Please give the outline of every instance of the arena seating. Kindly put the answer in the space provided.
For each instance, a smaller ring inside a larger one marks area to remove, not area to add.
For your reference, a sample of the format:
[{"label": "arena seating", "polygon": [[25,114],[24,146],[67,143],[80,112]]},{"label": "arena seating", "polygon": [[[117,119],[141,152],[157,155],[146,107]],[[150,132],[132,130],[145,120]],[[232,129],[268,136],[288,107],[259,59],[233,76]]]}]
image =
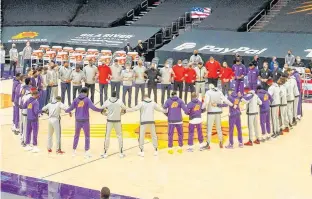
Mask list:
[{"label": "arena seating", "polygon": [[[312,3],[311,1],[303,0],[298,0],[294,1],[289,1],[289,2],[286,7],[283,8],[278,15],[273,18],[268,25],[264,27],[262,31],[265,32],[281,32],[308,33],[312,33],[312,19],[311,15],[312,11]],[[299,11],[302,10],[307,9],[305,11],[301,12]]]},{"label": "arena seating", "polygon": [[268,4],[269,0],[247,0],[249,1],[243,0],[210,0],[209,3],[212,10],[212,14],[201,22],[198,27],[200,29],[205,29],[226,30],[237,31],[241,26],[249,21],[256,14],[264,7]]},{"label": "arena seating", "polygon": [[166,0],[157,7],[146,14],[132,25],[137,26],[147,26],[160,27],[171,26],[173,21],[175,21],[180,17],[184,16],[186,12],[190,12],[192,7],[209,7],[210,3],[209,2],[211,1],[199,0]]},{"label": "arena seating", "polygon": [[87,4],[84,5],[76,17],[72,24],[73,25],[85,26],[96,27],[110,27],[111,24],[126,15],[127,12],[134,8],[138,7],[143,0],[126,0],[128,1],[120,0],[89,0]]},{"label": "arena seating", "polygon": [[74,17],[77,10],[82,4],[80,0],[34,0],[30,1],[20,0],[5,0],[3,3],[4,8],[3,15],[4,20],[3,21],[3,26],[10,26],[33,25],[69,25],[71,19]]}]

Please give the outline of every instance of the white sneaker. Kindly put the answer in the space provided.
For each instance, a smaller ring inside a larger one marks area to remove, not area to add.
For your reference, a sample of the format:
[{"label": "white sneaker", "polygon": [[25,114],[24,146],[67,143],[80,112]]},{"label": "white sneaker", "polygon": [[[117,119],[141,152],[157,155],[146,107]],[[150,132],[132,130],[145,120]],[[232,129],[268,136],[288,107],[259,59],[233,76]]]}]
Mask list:
[{"label": "white sneaker", "polygon": [[155,151],[154,154],[154,156],[158,156],[158,151]]},{"label": "white sneaker", "polygon": [[72,157],[76,156],[76,150],[73,150],[72,156],[74,156]]},{"label": "white sneaker", "polygon": [[100,156],[103,158],[107,158],[109,156],[107,155],[109,154],[105,153]]},{"label": "white sneaker", "polygon": [[124,158],[125,156],[125,154],[124,153],[120,153],[119,156],[120,158]]},{"label": "white sneaker", "polygon": [[26,151],[31,151],[32,149],[33,148],[29,145],[28,145],[23,149]]},{"label": "white sneaker", "polygon": [[297,118],[299,120],[301,120],[301,115],[298,115]]},{"label": "white sneaker", "polygon": [[142,151],[138,153],[138,156],[144,157],[144,152]]},{"label": "white sneaker", "polygon": [[86,151],[85,152],[85,158],[91,158],[92,157],[89,151],[90,150]]},{"label": "white sneaker", "polygon": [[34,146],[32,150],[33,153],[38,153],[40,151],[38,147],[36,146]]}]

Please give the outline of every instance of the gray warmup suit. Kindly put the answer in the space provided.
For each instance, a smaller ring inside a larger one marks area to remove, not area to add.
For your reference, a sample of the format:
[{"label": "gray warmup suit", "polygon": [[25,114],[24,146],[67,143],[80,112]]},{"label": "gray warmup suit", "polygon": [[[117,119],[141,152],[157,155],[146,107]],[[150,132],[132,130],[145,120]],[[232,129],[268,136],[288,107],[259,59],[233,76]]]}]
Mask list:
[{"label": "gray warmup suit", "polygon": [[61,150],[61,125],[60,121],[61,119],[60,114],[62,109],[63,110],[65,111],[68,107],[66,106],[62,103],[53,101],[53,102],[48,104],[42,108],[42,111],[47,111],[47,109],[49,114],[48,127],[48,149],[52,149],[53,144],[53,140],[52,135],[53,137],[53,132],[55,132],[56,138],[56,148],[57,150]]},{"label": "gray warmup suit", "polygon": [[[47,81],[49,89],[48,90],[49,93],[46,95],[50,97],[49,100],[49,102],[52,102],[55,97],[58,96],[58,75],[54,68],[51,70],[52,69],[48,70],[47,75]],[[52,86],[49,85],[53,84],[52,85]]]},{"label": "gray warmup suit", "polygon": [[121,75],[122,67],[117,64],[113,64],[110,68],[112,73],[111,78],[111,94],[114,91],[116,91],[117,95],[117,98],[120,98],[120,93],[121,79]]},{"label": "gray warmup suit", "polygon": [[[171,78],[173,73],[172,68],[166,67],[164,67],[160,69],[161,81],[161,104],[163,105],[165,101],[166,98],[166,100],[170,97],[171,83]],[[167,96],[165,99],[165,95],[167,94]]]},{"label": "gray warmup suit", "polygon": [[281,119],[280,117],[281,121],[281,129],[286,129],[284,128],[289,127],[288,115],[287,110],[287,90],[285,84],[280,86],[281,96],[280,95],[281,99],[280,111]]},{"label": "gray warmup suit", "polygon": [[135,66],[133,70],[135,75],[135,105],[139,104],[138,103],[138,96],[140,89],[141,91],[141,96],[142,100],[145,93],[145,84],[146,82],[144,76],[146,69],[144,66],[138,67],[140,66]]},{"label": "gray warmup suit", "polygon": [[105,153],[106,153],[109,147],[110,141],[110,136],[112,129],[115,129],[119,144],[119,150],[121,154],[123,151],[123,139],[122,135],[121,118],[121,112],[122,110],[126,110],[126,106],[124,104],[121,100],[117,98],[112,97],[107,100],[103,104],[102,108],[107,109],[107,114],[106,112],[107,117],[106,130],[105,136],[104,149]]},{"label": "gray warmup suit", "polygon": [[208,144],[210,143],[211,139],[213,124],[215,123],[218,136],[220,142],[224,141],[223,140],[223,136],[221,126],[221,120],[222,108],[217,106],[215,106],[211,105],[215,103],[217,104],[221,104],[225,103],[230,106],[234,105],[222,94],[222,92],[215,88],[212,89],[208,90],[205,95],[204,104],[203,102],[202,109],[208,108],[207,109],[207,140]]},{"label": "gray warmup suit", "polygon": [[281,91],[279,87],[276,83],[272,83],[274,84],[270,86],[268,90],[268,93],[272,96],[273,100],[273,101],[271,104],[271,115],[272,127],[273,133],[276,133],[280,131],[279,111],[279,110],[281,102]]},{"label": "gray warmup suit", "polygon": [[258,140],[259,136],[258,120],[259,105],[263,104],[262,103],[261,99],[257,96],[253,90],[248,93],[247,96],[247,97],[251,95],[252,95],[252,98],[249,100],[245,100],[243,97],[242,99],[246,104],[247,102],[247,113],[246,113],[248,117],[248,124],[249,136],[249,140],[252,141],[253,139],[253,137],[254,133],[256,137]]},{"label": "gray warmup suit", "polygon": [[139,110],[140,110],[140,124],[139,143],[139,147],[142,153],[144,149],[144,141],[146,128],[149,124],[153,145],[156,151],[158,147],[158,140],[155,127],[154,110],[165,113],[168,111],[164,109],[156,103],[150,99],[146,98],[136,106],[132,108],[128,108],[126,112],[133,112]]}]

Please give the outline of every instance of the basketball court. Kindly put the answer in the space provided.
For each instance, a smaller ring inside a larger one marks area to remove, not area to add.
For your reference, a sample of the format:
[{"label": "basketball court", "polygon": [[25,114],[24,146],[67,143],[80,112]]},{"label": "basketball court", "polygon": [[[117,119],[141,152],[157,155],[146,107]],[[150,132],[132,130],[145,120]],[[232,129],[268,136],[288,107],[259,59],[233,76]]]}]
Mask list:
[{"label": "basketball court", "polygon": [[[157,134],[159,139],[160,150],[158,156],[153,156],[153,147],[147,132],[145,144],[145,158],[136,155],[139,151],[138,142],[139,112],[127,113],[122,116],[125,158],[120,159],[118,155],[118,142],[113,133],[107,159],[103,159],[99,156],[103,153],[106,117],[98,113],[90,111],[91,135],[91,150],[92,158],[84,159],[84,137],[82,131],[76,156],[72,158],[72,148],[75,123],[75,119],[65,114],[61,118],[62,132],[62,148],[66,153],[62,155],[56,155],[54,147],[52,155],[47,153],[47,116],[41,117],[39,125],[38,146],[41,151],[36,154],[24,151],[20,144],[20,138],[11,132],[12,106],[10,99],[12,84],[12,80],[3,80],[1,84],[1,170],[7,172],[98,190],[103,186],[109,187],[112,193],[139,198],[152,198],[156,196],[162,199],[185,198],[207,199],[236,198],[244,199],[250,198],[312,199],[312,179],[311,175],[312,153],[312,132],[310,123],[312,115],[312,103],[303,103],[303,118],[293,130],[273,140],[250,147],[238,148],[237,137],[235,136],[235,149],[219,149],[217,135],[213,134],[212,150],[200,152],[197,144],[194,152],[187,152],[187,117],[184,118],[184,138],[185,146],[182,155],[176,152],[172,155],[167,153],[167,131],[166,116],[161,113],[155,113]],[[224,108],[222,123],[225,144],[228,144],[228,108]],[[248,141],[247,116],[243,110],[242,119],[244,141]],[[99,101],[99,93],[96,91],[95,100]],[[160,101],[160,91],[158,91],[158,101]],[[202,115],[206,122],[206,113]],[[206,138],[206,132],[204,127],[204,135]]]}]

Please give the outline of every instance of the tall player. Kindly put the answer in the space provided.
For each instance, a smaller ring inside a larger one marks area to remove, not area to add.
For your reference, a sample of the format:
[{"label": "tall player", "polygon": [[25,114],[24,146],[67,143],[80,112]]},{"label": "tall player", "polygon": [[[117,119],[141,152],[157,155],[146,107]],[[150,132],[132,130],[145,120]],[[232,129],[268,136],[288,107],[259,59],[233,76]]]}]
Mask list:
[{"label": "tall player", "polygon": [[140,151],[138,154],[139,156],[144,157],[144,141],[145,133],[147,128],[149,126],[152,139],[152,142],[155,150],[154,155],[157,156],[158,154],[158,140],[156,132],[154,114],[155,110],[160,112],[167,113],[167,110],[165,110],[155,102],[151,100],[148,96],[149,95],[145,95],[143,101],[141,102],[136,106],[132,108],[128,108],[125,112],[131,112],[135,111],[140,110],[140,124],[139,141],[139,145]]},{"label": "tall player", "polygon": [[90,130],[89,113],[89,109],[91,109],[94,111],[98,112],[102,112],[103,110],[96,107],[88,97],[88,88],[85,87],[81,89],[79,96],[75,99],[71,105],[71,106],[64,112],[69,113],[75,109],[75,120],[76,118],[75,127],[75,133],[73,147],[73,156],[77,155],[76,154],[76,150],[78,143],[81,129],[83,129],[85,136],[85,157],[90,159],[91,155],[89,151],[90,147]]},{"label": "tall player", "polygon": [[178,142],[179,144],[178,153],[182,153],[184,151],[182,150],[183,144],[183,128],[182,113],[182,109],[187,115],[188,111],[188,110],[184,102],[177,95],[176,91],[171,92],[171,98],[168,99],[165,103],[163,108],[167,110],[168,110],[168,145],[169,149],[167,153],[172,154],[174,153],[172,146],[173,148],[173,138],[174,130],[176,127],[178,134]]}]

